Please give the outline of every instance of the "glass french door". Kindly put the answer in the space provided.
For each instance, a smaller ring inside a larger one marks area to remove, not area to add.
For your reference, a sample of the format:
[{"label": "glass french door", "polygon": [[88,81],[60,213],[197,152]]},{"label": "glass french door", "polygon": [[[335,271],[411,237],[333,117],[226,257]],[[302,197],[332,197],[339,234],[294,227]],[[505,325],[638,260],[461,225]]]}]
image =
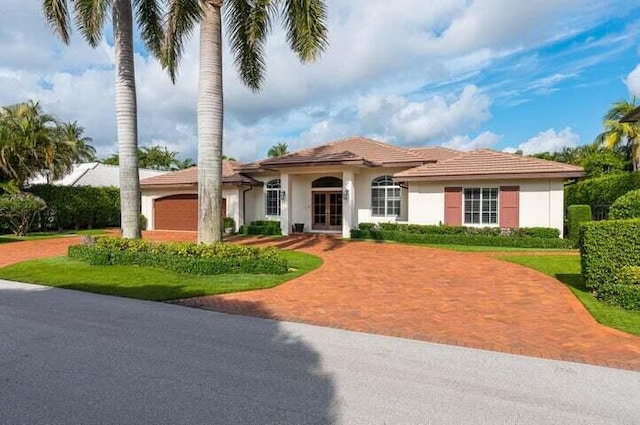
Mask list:
[{"label": "glass french door", "polygon": [[312,210],[313,214],[312,221],[312,228],[315,230],[325,230],[340,231],[342,228],[342,221],[343,209],[342,200],[343,200],[341,192],[313,192],[313,203]]}]

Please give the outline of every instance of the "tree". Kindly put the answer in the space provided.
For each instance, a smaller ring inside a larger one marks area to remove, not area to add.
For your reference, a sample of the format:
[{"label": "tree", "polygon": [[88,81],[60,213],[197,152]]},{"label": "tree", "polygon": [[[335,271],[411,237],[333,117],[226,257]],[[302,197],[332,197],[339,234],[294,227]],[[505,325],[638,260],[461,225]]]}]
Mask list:
[{"label": "tree", "polygon": [[637,108],[635,97],[632,101],[628,101],[624,100],[615,102],[605,115],[603,119],[603,125],[604,131],[597,137],[596,142],[602,146],[612,150],[624,146],[629,147],[631,151],[632,165],[633,171],[637,171],[640,158],[640,125],[636,122],[631,123],[625,122],[619,122],[622,118]]},{"label": "tree", "polygon": [[267,153],[268,157],[278,157],[286,155],[289,153],[287,143],[283,142],[279,142],[270,148]]},{"label": "tree", "polygon": [[133,47],[133,8],[135,8],[136,16],[142,38],[150,52],[159,57],[162,50],[162,42],[164,35],[162,25],[162,9],[156,0],[43,0],[42,4],[46,21],[65,44],[69,44],[71,29],[69,4],[73,5],[76,24],[81,34],[92,47],[96,47],[102,38],[102,31],[110,12],[113,29],[116,77],[116,116],[120,161],[120,179],[122,236],[126,238],[137,238],[141,236],[139,220],[141,205],[137,151],[137,109]]},{"label": "tree", "polygon": [[588,155],[582,160],[580,164],[584,169],[588,177],[597,177],[605,175],[621,173],[625,171],[625,162],[621,156],[614,151],[606,150],[605,151],[593,153]]},{"label": "tree", "polygon": [[[190,157],[182,161],[177,158],[178,152],[169,151],[167,147],[159,145],[148,147],[144,147],[138,150],[139,166],[141,168],[152,169],[162,171],[167,171],[178,170],[190,167],[194,165],[193,161]],[[119,165],[119,154],[114,154],[100,161],[104,164],[111,165]]]},{"label": "tree", "polygon": [[10,180],[14,187],[20,188],[31,178],[42,174],[49,181],[62,178],[72,170],[72,165],[78,162],[94,158],[95,149],[88,143],[92,140],[83,136],[84,129],[75,122],[71,123],[63,123],[55,116],[44,113],[39,104],[31,101],[0,108],[0,171],[5,177],[0,176],[0,180]]},{"label": "tree", "polygon": [[211,243],[221,240],[222,230],[221,203],[222,199],[222,156],[223,122],[222,58],[222,43],[221,34],[223,2],[226,23],[235,64],[244,83],[253,91],[258,91],[263,81],[266,63],[265,44],[272,22],[277,18],[282,18],[290,48],[296,53],[302,62],[309,62],[317,59],[327,45],[326,10],[324,0],[255,0],[251,2],[244,0],[169,0],[167,19],[167,39],[163,64],[169,71],[171,78],[175,80],[178,63],[184,47],[184,39],[190,35],[196,25],[200,23],[200,62],[198,112],[198,191],[199,201],[198,242]]}]

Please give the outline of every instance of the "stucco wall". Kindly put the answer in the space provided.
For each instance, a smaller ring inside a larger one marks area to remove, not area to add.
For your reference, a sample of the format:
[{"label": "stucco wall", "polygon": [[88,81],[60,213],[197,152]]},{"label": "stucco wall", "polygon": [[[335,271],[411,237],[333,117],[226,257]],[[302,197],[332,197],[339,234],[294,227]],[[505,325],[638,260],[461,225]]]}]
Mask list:
[{"label": "stucco wall", "polygon": [[399,221],[401,222],[409,220],[409,210],[408,206],[409,200],[409,190],[401,187],[401,213],[399,217],[376,217],[371,215],[371,181],[378,177],[388,175],[393,176],[393,174],[405,169],[402,168],[376,168],[374,169],[367,169],[361,170],[355,176],[356,198],[357,222],[394,222]]},{"label": "stucco wall", "polygon": [[444,223],[444,187],[488,187],[511,186],[516,185],[520,187],[519,204],[519,219],[521,227],[547,227],[556,228],[563,232],[564,212],[564,198],[563,181],[559,180],[547,181],[524,181],[446,182],[410,182],[409,187],[409,214],[408,221],[417,224],[435,224]]}]

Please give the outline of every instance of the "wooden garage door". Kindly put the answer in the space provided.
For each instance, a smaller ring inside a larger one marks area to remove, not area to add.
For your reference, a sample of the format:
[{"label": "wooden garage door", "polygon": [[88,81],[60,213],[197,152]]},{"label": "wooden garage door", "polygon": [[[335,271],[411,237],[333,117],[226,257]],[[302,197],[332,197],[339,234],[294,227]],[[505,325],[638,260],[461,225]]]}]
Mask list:
[{"label": "wooden garage door", "polygon": [[[177,230],[196,231],[198,219],[198,199],[196,194],[180,194],[157,199],[154,202],[154,226],[156,230]],[[222,217],[226,217],[226,200],[222,199]]]}]

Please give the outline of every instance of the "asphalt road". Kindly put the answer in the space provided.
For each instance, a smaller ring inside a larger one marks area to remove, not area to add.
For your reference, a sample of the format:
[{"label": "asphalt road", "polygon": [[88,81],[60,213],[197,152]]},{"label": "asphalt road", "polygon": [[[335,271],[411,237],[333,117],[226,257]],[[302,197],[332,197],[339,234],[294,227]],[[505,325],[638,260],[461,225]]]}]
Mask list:
[{"label": "asphalt road", "polygon": [[181,307],[0,281],[0,424],[368,424],[640,424],[640,373],[461,348],[304,325],[214,313]]}]

